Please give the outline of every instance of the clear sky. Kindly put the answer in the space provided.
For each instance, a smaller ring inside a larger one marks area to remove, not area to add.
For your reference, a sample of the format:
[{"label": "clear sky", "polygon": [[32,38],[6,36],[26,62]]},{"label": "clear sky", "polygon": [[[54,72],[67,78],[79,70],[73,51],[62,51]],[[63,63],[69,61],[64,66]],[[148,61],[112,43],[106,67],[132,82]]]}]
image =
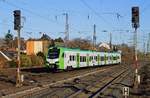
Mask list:
[{"label": "clear sky", "polygon": [[[61,37],[64,38],[64,34],[63,33],[65,29],[65,17],[62,13],[68,13],[69,17],[69,27],[70,39],[77,38],[81,38],[90,39],[92,40],[93,25],[96,24],[97,40],[97,42],[109,42],[109,34],[111,31],[113,37],[112,42],[114,44],[126,43],[131,44],[133,36],[133,30],[131,26],[131,7],[134,6],[139,6],[140,10],[140,27],[138,30],[138,40],[139,46],[142,50],[144,41],[146,44],[148,37],[148,33],[150,33],[150,24],[149,20],[150,14],[150,0],[0,0],[0,37],[4,37],[4,36],[9,29],[10,29],[12,34],[16,35],[16,33],[13,29],[13,11],[16,10],[21,10],[22,16],[25,18],[22,18],[22,23],[23,27],[21,32],[21,36],[26,38],[26,39],[30,37],[35,38],[39,38],[42,34],[38,32],[44,32],[50,36],[50,37],[55,38]],[[108,32],[103,32],[105,30]],[[119,15],[119,17],[116,16]]]}]

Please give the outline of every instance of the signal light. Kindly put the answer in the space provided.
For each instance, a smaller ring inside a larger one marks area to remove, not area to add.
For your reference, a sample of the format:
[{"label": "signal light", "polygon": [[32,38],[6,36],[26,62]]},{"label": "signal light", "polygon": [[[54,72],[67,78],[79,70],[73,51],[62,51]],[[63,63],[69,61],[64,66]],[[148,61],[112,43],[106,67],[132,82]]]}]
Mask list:
[{"label": "signal light", "polygon": [[21,27],[21,11],[19,10],[15,10],[14,13],[14,30],[19,30]]},{"label": "signal light", "polygon": [[138,28],[139,26],[139,7],[132,7],[132,19],[131,17],[132,24],[133,29],[134,28]]},{"label": "signal light", "polygon": [[132,7],[132,23],[139,23],[139,7]]}]

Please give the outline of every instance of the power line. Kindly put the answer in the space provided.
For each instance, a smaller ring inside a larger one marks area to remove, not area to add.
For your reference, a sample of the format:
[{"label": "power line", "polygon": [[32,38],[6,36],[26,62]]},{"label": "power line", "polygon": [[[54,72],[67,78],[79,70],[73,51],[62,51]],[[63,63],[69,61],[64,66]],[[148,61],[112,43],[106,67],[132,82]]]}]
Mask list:
[{"label": "power line", "polygon": [[[48,15],[46,15],[44,16],[40,14],[34,12],[28,9],[26,9],[22,7],[16,5],[12,3],[5,1],[4,2],[11,6],[22,9],[23,10],[31,14],[39,17],[46,20],[50,21],[54,23],[56,23],[61,26],[63,25],[63,24],[56,21],[52,20],[50,18],[44,17]],[[77,29],[70,27],[72,29],[78,31]]]},{"label": "power line", "polygon": [[[79,0],[89,9],[97,16],[110,26],[111,24],[106,20],[97,12],[91,7],[83,0]],[[114,28],[113,25],[112,28]]]}]

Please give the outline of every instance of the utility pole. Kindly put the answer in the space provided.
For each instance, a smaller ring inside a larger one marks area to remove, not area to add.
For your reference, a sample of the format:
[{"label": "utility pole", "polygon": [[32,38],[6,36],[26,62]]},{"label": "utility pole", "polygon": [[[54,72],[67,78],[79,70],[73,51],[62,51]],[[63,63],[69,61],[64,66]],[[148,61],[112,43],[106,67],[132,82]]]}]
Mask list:
[{"label": "utility pole", "polygon": [[69,28],[68,17],[68,13],[63,13],[63,16],[64,14],[66,18],[65,27],[65,36],[64,40],[65,40],[65,44],[68,44],[66,42],[69,41]]},{"label": "utility pole", "polygon": [[145,41],[143,45],[143,49],[144,57],[146,52],[145,49]]},{"label": "utility pole", "polygon": [[16,87],[20,87],[22,85],[21,82],[20,68],[21,63],[20,58],[20,37],[21,23],[21,11],[19,10],[15,10],[14,13],[14,30],[18,31],[17,32],[18,38],[17,37],[18,47],[18,54],[17,58],[18,62],[17,71],[16,83]]},{"label": "utility pole", "polygon": [[93,50],[95,48],[96,44],[96,25],[94,23],[94,27],[93,38]]},{"label": "utility pole", "polygon": [[110,31],[110,44],[109,42],[110,46],[110,49],[112,49],[112,33]]},{"label": "utility pole", "polygon": [[147,53],[150,53],[150,34],[149,32],[149,36],[147,44]]}]

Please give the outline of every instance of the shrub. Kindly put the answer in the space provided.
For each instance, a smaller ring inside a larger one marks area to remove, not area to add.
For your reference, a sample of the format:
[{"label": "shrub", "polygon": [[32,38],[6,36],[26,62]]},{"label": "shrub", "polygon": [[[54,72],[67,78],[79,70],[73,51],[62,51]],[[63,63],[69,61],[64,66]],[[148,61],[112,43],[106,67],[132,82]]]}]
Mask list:
[{"label": "shrub", "polygon": [[29,56],[31,57],[31,61],[33,66],[42,66],[44,63],[44,61],[42,57],[34,55]]},{"label": "shrub", "polygon": [[11,67],[17,67],[17,62],[14,60],[10,61],[9,60],[8,65]]},{"label": "shrub", "polygon": [[31,58],[29,56],[22,54],[20,60],[21,58],[21,66],[24,67],[28,67],[32,65]]},{"label": "shrub", "polygon": [[42,57],[42,58],[45,62],[45,56],[43,52],[38,52],[36,55],[40,57]]}]

